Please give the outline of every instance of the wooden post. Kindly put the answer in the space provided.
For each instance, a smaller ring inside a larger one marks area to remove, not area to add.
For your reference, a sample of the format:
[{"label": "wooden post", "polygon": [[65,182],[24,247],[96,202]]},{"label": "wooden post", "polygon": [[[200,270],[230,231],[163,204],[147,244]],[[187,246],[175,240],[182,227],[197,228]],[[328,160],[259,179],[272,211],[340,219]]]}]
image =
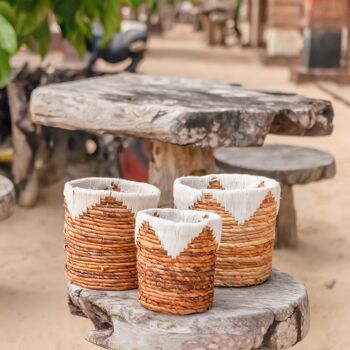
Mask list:
[{"label": "wooden post", "polygon": [[48,186],[58,181],[64,177],[68,160],[68,134],[69,132],[65,130],[52,128],[50,131],[50,140],[52,144],[41,148],[40,159],[43,159],[43,163],[39,173],[39,179],[40,185]]},{"label": "wooden post", "polygon": [[214,173],[216,169],[214,156],[211,148],[188,147],[159,142],[158,141],[153,143],[152,158],[149,167],[149,182],[158,187],[161,191],[161,195],[160,206],[166,206],[173,207],[173,183],[176,178],[183,176],[198,176],[210,173]]},{"label": "wooden post", "polygon": [[350,22],[347,30],[347,41],[346,58],[346,69],[350,71]]},{"label": "wooden post", "polygon": [[250,45],[253,47],[257,47],[262,46],[264,37],[265,11],[267,3],[266,0],[251,0],[250,3]]},{"label": "wooden post", "polygon": [[281,197],[280,208],[279,213],[277,218],[276,235],[275,247],[278,248],[286,247],[295,248],[297,245],[297,229],[296,212],[294,204],[294,199],[292,187],[287,185],[282,185],[281,190]]},{"label": "wooden post", "polygon": [[7,86],[9,104],[11,116],[12,134],[12,139],[14,150],[14,160],[12,169],[14,181],[18,196],[18,204],[25,207],[30,207],[36,204],[38,193],[38,173],[35,167],[35,159],[38,147],[38,140],[37,127],[30,121],[29,104],[27,100],[24,83],[16,83],[12,82]]}]

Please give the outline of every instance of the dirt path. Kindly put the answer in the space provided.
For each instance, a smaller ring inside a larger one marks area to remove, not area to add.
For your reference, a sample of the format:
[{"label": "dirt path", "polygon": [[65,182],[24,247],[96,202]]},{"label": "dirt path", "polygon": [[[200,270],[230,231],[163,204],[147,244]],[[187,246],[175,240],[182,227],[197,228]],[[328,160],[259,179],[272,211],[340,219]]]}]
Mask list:
[{"label": "dirt path", "polygon": [[[308,289],[311,303],[312,321],[310,333],[304,342],[294,348],[301,350],[348,350],[350,346],[349,326],[350,322],[350,282],[349,278],[350,260],[350,237],[348,233],[350,225],[350,190],[349,186],[350,166],[349,108],[334,100],[336,117],[334,134],[328,137],[316,138],[300,138],[270,136],[267,141],[312,146],[329,151],[335,155],[337,160],[337,175],[335,179],[296,188],[296,198],[300,244],[299,249],[275,251],[274,266],[290,273],[304,282]],[[18,209],[13,217],[0,225],[0,350],[56,350],[97,349],[84,341],[84,335],[91,327],[89,321],[69,315],[66,304],[62,226],[63,222],[62,199],[62,184],[58,184],[43,192],[38,207],[32,210]],[[200,35],[185,27],[180,27],[163,37],[151,40],[149,53],[140,71],[153,74],[207,78],[242,84],[250,88],[295,91],[311,96],[331,98],[312,85],[297,87],[289,82],[289,70],[282,68],[266,68],[260,65],[254,52],[233,48],[222,48],[208,49]]]}]

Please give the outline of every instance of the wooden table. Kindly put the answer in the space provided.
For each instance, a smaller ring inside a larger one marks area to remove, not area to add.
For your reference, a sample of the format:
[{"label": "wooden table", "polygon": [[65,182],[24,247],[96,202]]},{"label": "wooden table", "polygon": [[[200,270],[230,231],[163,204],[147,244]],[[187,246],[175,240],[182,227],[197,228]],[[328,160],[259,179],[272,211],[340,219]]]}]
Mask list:
[{"label": "wooden table", "polygon": [[159,187],[162,192],[161,205],[172,205],[172,185],[175,178],[186,175],[202,175],[216,171],[213,148],[224,147],[261,146],[268,133],[307,136],[327,135],[332,132],[333,107],[329,101],[306,98],[299,95],[249,90],[239,86],[210,81],[192,79],[160,77],[125,73],[117,75],[107,76],[66,83],[54,84],[38,88],[33,92],[31,100],[31,113],[34,123],[61,128],[125,136],[148,138],[154,141],[152,161],[150,163],[149,182]]},{"label": "wooden table", "polygon": [[271,278],[263,284],[258,286],[242,288],[215,288],[214,307],[205,313],[186,316],[177,316],[155,313],[144,308],[137,302],[137,290],[121,292],[109,292],[89,290],[72,284],[68,287],[71,312],[76,315],[88,317],[94,324],[95,330],[89,332],[86,337],[88,341],[105,348],[113,350],[243,350],[264,349],[276,350],[290,348],[305,337],[309,328],[309,307],[307,293],[303,285],[287,274],[274,270]]}]

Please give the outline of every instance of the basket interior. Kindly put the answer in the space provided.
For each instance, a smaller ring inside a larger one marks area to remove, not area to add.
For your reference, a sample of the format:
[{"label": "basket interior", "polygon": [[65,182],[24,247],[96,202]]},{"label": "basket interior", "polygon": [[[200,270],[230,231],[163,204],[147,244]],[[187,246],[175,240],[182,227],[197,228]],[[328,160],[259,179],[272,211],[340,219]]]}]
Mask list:
[{"label": "basket interior", "polygon": [[160,219],[165,223],[174,224],[194,224],[203,222],[206,219],[208,219],[210,214],[202,212],[191,210],[166,209],[165,209],[156,209],[152,210],[148,210],[143,212],[151,218],[154,217]]},{"label": "basket interior", "polygon": [[137,194],[139,195],[144,193],[147,194],[156,193],[158,190],[154,186],[144,183],[137,182],[120,179],[112,178],[86,178],[69,182],[73,189],[77,189],[95,191],[109,191],[125,193],[130,194]]},{"label": "basket interior", "polygon": [[194,189],[202,190],[206,189],[213,190],[245,190],[261,188],[267,188],[274,185],[274,181],[264,177],[256,176],[235,174],[221,175],[212,175],[200,177],[185,177],[181,179],[181,183],[185,185]]}]

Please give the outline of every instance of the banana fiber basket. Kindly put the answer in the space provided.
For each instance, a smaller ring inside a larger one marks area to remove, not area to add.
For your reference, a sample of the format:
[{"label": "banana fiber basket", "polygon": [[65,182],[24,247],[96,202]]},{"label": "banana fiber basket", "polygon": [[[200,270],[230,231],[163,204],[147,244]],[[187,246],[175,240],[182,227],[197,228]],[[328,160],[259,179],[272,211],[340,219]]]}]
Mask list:
[{"label": "banana fiber basket", "polygon": [[85,178],[72,181],[66,183],[64,191],[65,205],[65,223],[64,227],[65,237],[66,265],[66,275],[70,281],[83,287],[102,290],[124,290],[137,288],[136,249],[134,240],[135,216],[139,210],[157,207],[160,195],[160,190],[151,185],[118,179],[106,178]]},{"label": "banana fiber basket", "polygon": [[217,253],[217,259],[215,277],[215,286],[247,286],[260,284],[270,277],[272,270],[272,257],[274,244],[276,219],[280,198],[280,184],[274,180],[265,177],[236,174],[216,174],[199,177],[183,177],[175,180],[174,187],[174,195],[175,207],[181,209],[191,209],[209,211],[219,214],[222,218],[222,232],[220,248]]},{"label": "banana fiber basket", "polygon": [[214,278],[217,246],[220,241],[221,229],[221,219],[219,215],[211,213],[188,210],[164,209],[150,209],[138,213],[136,220],[135,237],[137,244],[137,263],[139,283],[138,300],[144,307],[157,312],[182,315],[203,312],[207,310],[212,306],[214,293]]}]

